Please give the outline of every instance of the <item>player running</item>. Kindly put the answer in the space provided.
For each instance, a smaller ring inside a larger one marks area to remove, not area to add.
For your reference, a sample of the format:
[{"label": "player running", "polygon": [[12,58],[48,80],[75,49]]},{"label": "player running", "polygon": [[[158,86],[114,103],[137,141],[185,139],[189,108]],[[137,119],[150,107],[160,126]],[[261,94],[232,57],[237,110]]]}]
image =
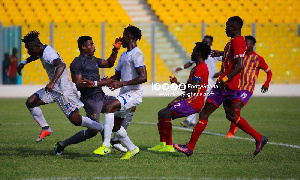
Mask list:
[{"label": "player running", "polygon": [[[216,64],[218,61],[222,61],[222,56],[216,57],[212,57],[213,55],[213,51],[211,51],[211,52],[207,59],[205,62],[207,65],[209,72],[209,76],[207,89],[206,94],[210,94],[209,93],[216,82],[216,77],[220,76],[219,75],[219,72],[218,74]],[[194,127],[196,123],[196,114],[194,114],[189,116],[188,116],[186,120],[182,121],[180,124],[184,127]],[[210,48],[212,45],[213,41],[213,37],[208,35],[207,35],[203,38],[202,42],[207,44]],[[183,66],[176,69],[175,72],[177,72],[190,67],[195,62],[190,60],[190,61]],[[206,95],[205,100],[207,97]]]},{"label": "player running", "polygon": [[[186,117],[193,114],[200,112],[204,104],[205,100],[205,95],[208,83],[209,72],[205,61],[208,57],[211,51],[210,47],[206,44],[202,42],[197,42],[195,46],[191,55],[191,60],[195,62],[196,66],[191,70],[189,78],[187,84],[187,88],[186,92],[182,95],[173,100],[166,108],[164,108],[158,112],[158,122],[157,124],[160,137],[160,142],[158,145],[147,149],[151,151],[166,152],[176,152],[172,144],[172,126],[171,119],[174,119],[182,117]],[[177,84],[181,84],[172,78],[172,80]]]},{"label": "player running", "polygon": [[239,87],[240,73],[244,67],[243,63],[243,59],[245,55],[246,48],[246,44],[244,39],[241,35],[241,29],[243,25],[242,19],[238,16],[230,17],[226,23],[226,32],[227,36],[232,38],[227,44],[224,49],[223,59],[221,72],[222,72],[219,78],[219,89],[215,88],[212,89],[212,93],[208,98],[204,107],[201,111],[199,115],[199,121],[194,128],[189,142],[185,145],[178,144],[174,144],[175,149],[189,156],[193,154],[194,149],[199,137],[202,133],[206,127],[208,121],[208,117],[223,103],[227,119],[234,123],[241,129],[245,132],[250,135],[255,139],[256,143],[256,148],[253,154],[257,155],[268,141],[267,137],[263,136],[253,129],[247,122],[247,121],[238,114],[236,114],[235,110],[238,106],[237,101],[238,103],[237,91]]},{"label": "player running", "polygon": [[147,73],[143,55],[141,51],[137,46],[137,40],[140,40],[142,35],[140,29],[134,26],[130,25],[125,28],[123,33],[122,44],[123,48],[127,48],[127,51],[123,53],[119,59],[118,64],[115,69],[115,75],[110,78],[116,80],[109,85],[110,89],[113,90],[120,88],[120,94],[113,100],[107,103],[105,111],[104,130],[104,136],[103,145],[94,151],[95,154],[101,155],[105,155],[111,153],[110,145],[110,141],[112,130],[122,143],[123,142],[126,145],[128,150],[124,157],[120,159],[129,159],[138,153],[139,153],[139,148],[133,144],[129,138],[125,129],[121,125],[124,119],[130,112],[132,108],[136,106],[142,102],[143,92],[142,83],[147,82]]},{"label": "player running", "polygon": [[[267,74],[267,78],[266,82],[262,85],[261,90],[262,94],[268,91],[269,85],[270,82],[272,77],[272,73],[265,61],[264,58],[257,54],[253,49],[253,48],[256,43],[256,39],[252,36],[245,36],[246,46],[247,46],[246,55],[244,59],[244,68],[241,72],[240,84],[237,92],[237,96],[240,100],[237,104],[237,108],[236,112],[239,117],[240,113],[240,112],[242,108],[246,105],[253,93],[255,87],[255,83],[257,78],[259,74],[260,69],[264,70]],[[225,137],[225,138],[229,138],[234,137],[234,135],[238,128],[238,126],[233,123],[231,123],[229,131]]]},{"label": "player running", "polygon": [[43,115],[42,111],[39,106],[47,104],[56,102],[64,113],[72,123],[76,126],[81,126],[97,130],[102,130],[103,128],[102,124],[92,120],[90,118],[79,115],[79,110],[83,105],[78,96],[76,87],[70,80],[68,71],[65,64],[60,56],[51,46],[45,45],[40,42],[39,36],[39,32],[35,31],[32,31],[23,37],[22,42],[25,42],[25,47],[28,51],[28,53],[31,56],[22,62],[21,62],[17,69],[20,76],[21,75],[21,71],[24,67],[27,64],[40,58],[42,64],[48,75],[50,82],[43,88],[39,90],[29,97],[26,102],[26,105],[34,119],[39,124],[42,129],[39,135],[35,142],[40,142],[46,137],[52,134],[52,130]]},{"label": "player running", "polygon": [[[98,58],[94,56],[95,48],[93,40],[90,36],[80,36],[77,41],[80,55],[73,60],[70,66],[72,80],[76,85],[77,89],[81,92],[80,100],[83,102],[85,111],[86,111],[88,117],[97,122],[99,122],[100,118],[100,114],[105,110],[104,107],[106,103],[116,98],[112,96],[108,96],[103,92],[102,87],[112,83],[113,79],[100,79],[99,68],[109,68],[113,67],[119,50],[122,44],[121,38],[116,38],[110,57],[106,60]],[[91,138],[97,135],[98,131],[93,129],[89,129],[80,131],[71,137],[63,141],[57,142],[54,148],[54,155],[60,155],[65,148],[70,145],[79,143]],[[92,86],[85,84],[79,82],[84,79],[91,81]]]}]

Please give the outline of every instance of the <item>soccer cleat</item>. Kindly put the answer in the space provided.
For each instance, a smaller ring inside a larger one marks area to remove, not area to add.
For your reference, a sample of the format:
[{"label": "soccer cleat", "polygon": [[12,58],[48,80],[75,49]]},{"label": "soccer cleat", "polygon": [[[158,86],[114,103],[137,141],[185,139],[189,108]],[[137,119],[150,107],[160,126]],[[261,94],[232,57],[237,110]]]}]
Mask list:
[{"label": "soccer cleat", "polygon": [[46,139],[46,137],[51,135],[53,131],[49,126],[47,129],[42,128],[42,129],[37,139],[36,138],[36,142],[41,142],[45,137]]},{"label": "soccer cleat", "polygon": [[118,143],[116,144],[114,144],[111,146],[118,150],[122,152],[127,152],[127,148],[123,147],[122,144]]},{"label": "soccer cleat", "polygon": [[122,159],[129,159],[139,153],[139,149],[137,146],[133,151],[129,151],[125,154],[126,155],[121,158]]},{"label": "soccer cleat", "polygon": [[256,155],[261,151],[265,144],[267,144],[268,140],[268,138],[264,136],[262,136],[261,140],[257,142],[256,143],[256,149],[253,154]]},{"label": "soccer cleat", "polygon": [[166,145],[166,146],[158,150],[157,152],[175,152],[175,150],[173,146],[174,145]]},{"label": "soccer cleat", "polygon": [[193,153],[193,151],[189,150],[187,147],[187,145],[173,144],[174,148],[180,152],[184,153],[186,156],[191,156]]},{"label": "soccer cleat", "polygon": [[56,155],[61,155],[64,149],[59,143],[58,141],[54,146],[54,150],[53,154]]},{"label": "soccer cleat", "polygon": [[111,153],[111,149],[107,147],[104,145],[103,145],[97,149],[93,151],[94,154],[101,155],[101,156]]},{"label": "soccer cleat", "polygon": [[235,135],[230,132],[229,131],[225,137],[226,138],[230,138],[235,137],[233,136]]},{"label": "soccer cleat", "polygon": [[148,151],[157,151],[165,147],[166,146],[166,142],[160,142],[158,145],[151,148],[148,148]]},{"label": "soccer cleat", "polygon": [[190,126],[190,124],[188,120],[185,120],[180,123],[183,127],[185,127],[186,128]]}]

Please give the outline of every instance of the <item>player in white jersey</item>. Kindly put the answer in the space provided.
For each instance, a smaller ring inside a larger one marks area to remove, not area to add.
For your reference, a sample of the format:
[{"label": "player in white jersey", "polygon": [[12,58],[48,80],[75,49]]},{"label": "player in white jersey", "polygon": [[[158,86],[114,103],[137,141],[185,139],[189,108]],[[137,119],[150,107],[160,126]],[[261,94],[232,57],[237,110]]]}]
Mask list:
[{"label": "player in white jersey", "polygon": [[22,42],[25,42],[25,47],[28,51],[30,57],[25,60],[18,66],[17,70],[20,76],[21,75],[21,71],[27,63],[40,59],[42,64],[48,75],[50,82],[43,88],[39,90],[29,97],[26,102],[26,105],[30,112],[33,117],[42,129],[40,134],[36,141],[36,142],[40,142],[46,137],[52,134],[52,130],[43,115],[42,111],[39,106],[47,104],[56,102],[64,113],[72,123],[76,126],[81,126],[93,129],[99,130],[103,130],[103,125],[86,117],[80,115],[79,110],[83,105],[78,96],[76,87],[70,80],[68,71],[65,64],[59,54],[51,47],[47,45],[42,44],[39,39],[39,32],[35,31],[32,31],[23,37]]},{"label": "player in white jersey", "polygon": [[115,75],[110,78],[116,80],[108,86],[113,90],[120,88],[120,93],[115,100],[110,101],[106,106],[104,125],[104,136],[103,145],[94,151],[95,154],[102,155],[108,154],[111,152],[110,145],[110,141],[112,130],[122,143],[123,142],[126,145],[128,150],[124,157],[120,159],[129,159],[139,152],[139,148],[133,144],[129,138],[125,129],[121,125],[124,119],[130,112],[132,108],[138,105],[142,102],[143,91],[142,84],[147,81],[147,73],[142,52],[137,46],[136,41],[141,39],[141,30],[134,26],[130,25],[125,28],[123,33],[122,44],[123,48],[127,48],[127,51],[120,56],[118,64],[115,69]]},{"label": "player in white jersey", "polygon": [[[216,63],[219,61],[222,61],[222,56],[218,57],[212,57],[213,50],[211,53],[208,58],[205,62],[207,65],[209,72],[208,85],[206,93],[207,93],[208,96],[212,88],[215,84],[216,79],[219,75],[217,71]],[[194,127],[196,123],[196,114],[194,114],[189,116],[188,117],[188,118],[180,123],[184,127]],[[206,43],[210,48],[212,46],[213,38],[212,36],[207,35],[203,38],[202,42]],[[190,67],[194,62],[192,61],[187,62],[184,66],[176,68],[175,72],[177,72]],[[206,97],[207,99],[207,96]]]}]

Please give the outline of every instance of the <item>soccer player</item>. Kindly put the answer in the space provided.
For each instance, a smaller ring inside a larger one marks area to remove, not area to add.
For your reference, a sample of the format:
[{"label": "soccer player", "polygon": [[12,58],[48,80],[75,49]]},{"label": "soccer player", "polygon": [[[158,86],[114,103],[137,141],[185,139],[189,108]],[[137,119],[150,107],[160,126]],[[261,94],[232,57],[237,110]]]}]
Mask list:
[{"label": "soccer player", "polygon": [[[99,68],[109,68],[113,67],[119,50],[122,44],[121,37],[116,39],[113,45],[114,47],[110,56],[107,60],[101,59],[94,56],[95,48],[94,43],[91,36],[80,36],[77,41],[80,55],[74,59],[70,66],[72,80],[76,85],[77,89],[81,92],[80,100],[84,103],[84,108],[89,118],[99,123],[101,111],[103,112],[105,104],[112,100],[116,98],[112,96],[108,96],[103,92],[102,87],[112,83],[112,79],[100,79]],[[97,135],[98,130],[93,129],[86,129],[88,130],[83,130],[77,133],[71,137],[63,141],[57,142],[54,148],[54,155],[60,155],[64,149],[68,146],[72,144],[76,144],[84,141]],[[89,80],[94,82],[93,86],[87,86],[87,84],[82,84],[79,82],[83,79]]]},{"label": "soccer player", "polygon": [[82,102],[79,99],[75,85],[70,80],[68,71],[65,64],[59,54],[51,47],[47,45],[42,44],[39,39],[39,32],[35,31],[32,31],[23,37],[22,42],[25,42],[25,47],[28,51],[29,56],[25,61],[21,62],[17,69],[19,75],[21,75],[21,71],[24,67],[27,64],[40,58],[42,64],[48,75],[50,82],[43,88],[39,90],[29,97],[26,102],[26,105],[34,119],[39,124],[42,129],[39,135],[35,142],[40,142],[46,137],[52,134],[52,130],[49,126],[44,117],[42,111],[39,106],[47,104],[56,102],[64,113],[72,123],[76,126],[81,126],[97,130],[103,130],[103,125],[87,117],[81,116],[79,112],[79,108],[83,106]]},{"label": "soccer player", "polygon": [[[216,57],[212,57],[213,53],[213,51],[211,51],[211,52],[206,61],[205,62],[207,65],[209,72],[209,76],[207,89],[206,94],[210,94],[209,93],[216,82],[216,77],[220,76],[219,75],[217,71],[216,63],[219,61],[222,61],[222,56]],[[188,116],[186,120],[182,121],[180,124],[184,127],[194,127],[196,123],[196,114],[194,114],[189,116]],[[207,44],[210,48],[212,45],[213,41],[213,37],[208,35],[207,35],[203,38],[202,42]],[[177,72],[190,67],[194,62],[192,61],[190,61],[181,67],[178,67],[175,71]],[[208,96],[204,97],[207,98],[207,97]]]},{"label": "soccer player", "polygon": [[[160,142],[158,145],[147,149],[151,151],[166,152],[176,152],[172,144],[172,126],[171,119],[174,119],[191,115],[201,111],[205,101],[205,95],[207,87],[208,81],[209,72],[205,61],[208,57],[211,51],[210,47],[206,44],[202,42],[197,42],[195,46],[191,55],[191,60],[195,62],[196,66],[191,70],[189,78],[187,84],[187,90],[183,95],[179,96],[175,99],[165,108],[161,109],[158,113],[158,122],[157,124],[160,137]],[[180,83],[175,80],[176,85]],[[172,78],[171,81],[175,81]]]},{"label": "soccer player", "polygon": [[201,111],[199,115],[199,121],[194,128],[189,142],[185,145],[178,144],[174,144],[175,149],[189,156],[193,154],[194,149],[199,137],[202,133],[206,127],[208,121],[208,117],[223,103],[227,119],[234,123],[241,129],[245,132],[250,135],[255,139],[256,143],[256,148],[253,154],[257,155],[268,141],[268,138],[260,134],[251,127],[244,118],[240,117],[235,111],[238,107],[237,101],[238,103],[237,91],[239,86],[240,74],[244,67],[243,63],[243,59],[245,54],[246,48],[246,44],[244,39],[241,35],[241,29],[243,25],[242,19],[238,16],[230,17],[226,23],[226,33],[228,37],[231,37],[231,39],[227,44],[224,49],[223,59],[222,64],[221,74],[218,80],[219,82],[219,88],[213,88],[212,93],[208,98],[204,107]]},{"label": "soccer player", "polygon": [[[269,85],[270,82],[272,77],[272,73],[265,61],[264,58],[259,55],[253,50],[254,46],[256,43],[256,39],[252,36],[245,36],[246,46],[247,46],[246,55],[243,64],[244,64],[244,68],[241,72],[240,84],[237,93],[237,97],[239,98],[239,102],[237,102],[237,106],[236,113],[239,113],[238,116],[240,115],[240,112],[242,108],[246,105],[253,93],[255,87],[255,83],[257,78],[259,74],[260,69],[264,70],[267,74],[267,79],[261,88],[261,92],[264,93],[268,91]],[[233,123],[231,123],[229,131],[225,137],[225,138],[229,138],[234,137],[234,135],[238,128],[238,126]]]},{"label": "soccer player", "polygon": [[120,88],[120,94],[113,100],[107,103],[105,111],[104,130],[104,136],[103,145],[94,151],[95,154],[101,155],[105,155],[111,152],[110,145],[110,141],[112,130],[122,143],[123,142],[126,145],[128,150],[124,157],[120,159],[129,159],[138,153],[139,153],[139,148],[133,144],[127,134],[126,130],[121,125],[124,119],[130,112],[132,108],[136,106],[142,102],[143,92],[142,83],[147,82],[147,73],[143,55],[141,51],[137,45],[137,40],[140,40],[142,35],[141,30],[137,27],[130,25],[124,29],[122,41],[122,47],[128,49],[120,56],[118,64],[115,69],[115,74],[110,78],[116,80],[109,85],[110,89],[113,90]]}]

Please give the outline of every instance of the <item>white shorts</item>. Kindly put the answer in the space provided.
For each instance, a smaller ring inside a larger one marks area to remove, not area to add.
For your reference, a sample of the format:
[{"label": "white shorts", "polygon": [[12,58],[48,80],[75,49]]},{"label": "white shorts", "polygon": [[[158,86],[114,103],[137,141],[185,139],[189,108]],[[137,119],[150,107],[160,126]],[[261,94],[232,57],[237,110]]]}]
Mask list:
[{"label": "white shorts", "polygon": [[79,98],[76,90],[64,92],[64,94],[54,91],[50,92],[46,92],[44,87],[36,92],[34,94],[38,97],[44,102],[47,103],[47,104],[56,102],[67,117],[69,117],[73,112],[78,110],[85,105],[81,102]]},{"label": "white shorts", "polygon": [[119,101],[121,103],[121,107],[120,111],[115,112],[115,116],[121,117],[122,118],[126,118],[126,117],[130,112],[132,108],[138,105],[142,102],[143,92],[141,91],[129,91],[116,97]]}]

